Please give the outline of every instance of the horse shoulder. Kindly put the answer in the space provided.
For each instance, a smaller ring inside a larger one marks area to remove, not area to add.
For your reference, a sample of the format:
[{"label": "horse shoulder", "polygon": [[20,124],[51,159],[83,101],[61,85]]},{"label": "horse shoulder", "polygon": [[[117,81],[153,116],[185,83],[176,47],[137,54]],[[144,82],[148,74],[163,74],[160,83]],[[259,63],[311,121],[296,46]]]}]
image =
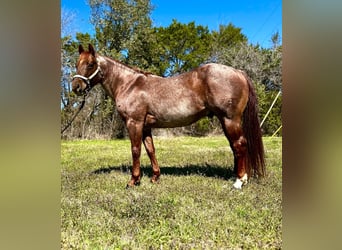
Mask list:
[{"label": "horse shoulder", "polygon": [[132,116],[133,113],[143,113],[145,109],[144,105],[145,93],[146,80],[146,76],[140,73],[137,77],[130,79],[126,79],[129,83],[121,89],[117,96],[116,100],[116,105],[119,112],[124,117],[128,116]]}]

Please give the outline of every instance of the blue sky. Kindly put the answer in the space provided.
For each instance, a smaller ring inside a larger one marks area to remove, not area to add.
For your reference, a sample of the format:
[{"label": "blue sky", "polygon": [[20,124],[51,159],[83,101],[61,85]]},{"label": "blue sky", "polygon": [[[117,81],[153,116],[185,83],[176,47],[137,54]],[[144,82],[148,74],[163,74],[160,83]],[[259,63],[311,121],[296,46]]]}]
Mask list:
[{"label": "blue sky", "polygon": [[[259,44],[265,48],[271,47],[271,35],[278,31],[282,39],[282,0],[265,0],[261,1],[251,0],[240,1],[220,0],[169,0],[150,0],[155,8],[151,15],[154,26],[166,26],[170,25],[173,18],[183,23],[187,23],[193,21],[198,25],[208,26],[209,30],[217,30],[220,24],[226,25],[231,23],[237,27],[242,28],[242,33],[247,36],[249,42],[253,44]],[[66,10],[74,15],[72,26],[72,30],[76,32],[88,33],[93,34],[94,30],[90,22],[90,8],[87,3],[87,0],[61,0],[62,11]]]}]

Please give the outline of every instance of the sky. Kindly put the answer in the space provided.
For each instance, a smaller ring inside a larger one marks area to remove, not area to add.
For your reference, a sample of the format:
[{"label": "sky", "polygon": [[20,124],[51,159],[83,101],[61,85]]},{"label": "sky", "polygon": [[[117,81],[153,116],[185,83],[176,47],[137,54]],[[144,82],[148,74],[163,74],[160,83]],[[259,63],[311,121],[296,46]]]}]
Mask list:
[{"label": "sky", "polygon": [[[258,44],[265,48],[271,47],[271,36],[278,31],[282,40],[282,0],[265,0],[261,1],[251,0],[235,1],[227,0],[150,0],[154,8],[151,15],[154,27],[169,26],[172,22],[172,18],[182,23],[188,23],[194,20],[196,25],[201,25],[206,26],[211,30],[218,30],[220,24],[227,25],[230,23],[237,27],[242,28],[241,32],[247,36],[249,42],[255,45]],[[94,34],[94,30],[90,20],[91,10],[86,0],[61,0],[61,4],[62,12],[67,13],[71,16],[73,16],[71,25],[73,32],[77,32]]]}]

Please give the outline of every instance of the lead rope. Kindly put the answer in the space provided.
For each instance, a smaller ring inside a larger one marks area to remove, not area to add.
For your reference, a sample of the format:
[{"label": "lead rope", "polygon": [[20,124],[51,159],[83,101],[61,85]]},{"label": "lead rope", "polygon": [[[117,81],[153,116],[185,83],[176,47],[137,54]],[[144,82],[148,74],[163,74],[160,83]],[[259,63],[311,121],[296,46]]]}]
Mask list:
[{"label": "lead rope", "polygon": [[67,124],[61,131],[61,134],[63,134],[66,129],[68,129],[76,117],[82,109],[84,107],[86,96],[87,95],[86,93],[83,97],[83,99],[77,111],[72,118]]},{"label": "lead rope", "polygon": [[[66,129],[69,128],[72,123],[78,114],[84,106],[85,102],[85,99],[87,95],[91,88],[90,85],[90,80],[95,77],[98,72],[100,72],[102,75],[101,70],[99,64],[97,68],[90,77],[85,77],[81,75],[75,75],[71,78],[73,79],[76,78],[80,78],[86,82],[87,87],[86,88],[86,92],[84,96],[83,94],[83,99],[81,104],[79,108],[72,118],[67,124],[61,131],[61,134],[63,134]],[[88,88],[88,92],[87,90]]]}]

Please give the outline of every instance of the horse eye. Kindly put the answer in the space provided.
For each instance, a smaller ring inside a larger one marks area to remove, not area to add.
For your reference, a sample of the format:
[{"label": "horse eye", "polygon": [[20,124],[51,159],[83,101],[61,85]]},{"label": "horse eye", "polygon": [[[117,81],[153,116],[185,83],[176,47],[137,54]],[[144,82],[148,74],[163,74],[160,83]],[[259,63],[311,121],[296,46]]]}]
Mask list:
[{"label": "horse eye", "polygon": [[93,68],[94,67],[94,63],[90,63],[86,66],[89,68]]}]

